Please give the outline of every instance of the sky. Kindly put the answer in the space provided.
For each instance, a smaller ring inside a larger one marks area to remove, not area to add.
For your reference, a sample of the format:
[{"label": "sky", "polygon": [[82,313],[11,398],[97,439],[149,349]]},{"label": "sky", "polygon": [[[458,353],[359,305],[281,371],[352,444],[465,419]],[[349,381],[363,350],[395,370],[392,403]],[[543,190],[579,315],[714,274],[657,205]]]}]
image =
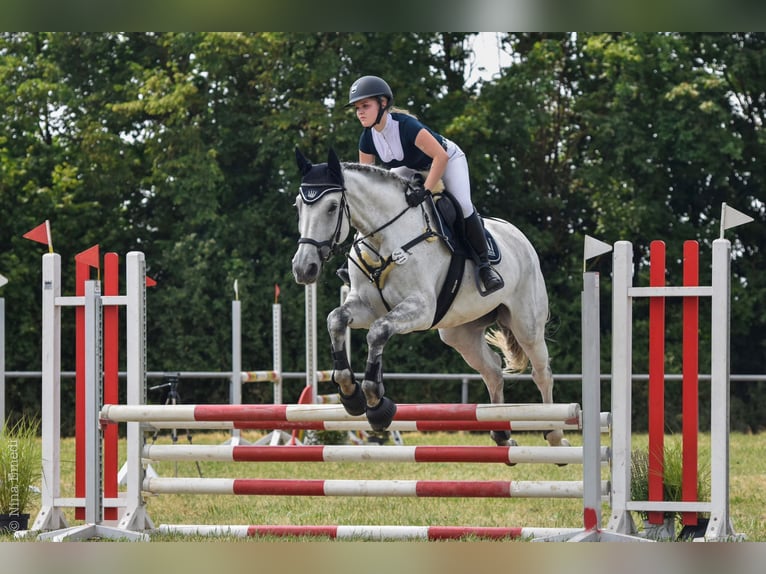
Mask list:
[{"label": "sky", "polygon": [[473,39],[473,46],[475,61],[469,67],[466,79],[466,83],[469,85],[480,79],[486,80],[491,79],[493,75],[499,72],[500,68],[510,64],[510,56],[498,48],[498,32],[481,32]]}]

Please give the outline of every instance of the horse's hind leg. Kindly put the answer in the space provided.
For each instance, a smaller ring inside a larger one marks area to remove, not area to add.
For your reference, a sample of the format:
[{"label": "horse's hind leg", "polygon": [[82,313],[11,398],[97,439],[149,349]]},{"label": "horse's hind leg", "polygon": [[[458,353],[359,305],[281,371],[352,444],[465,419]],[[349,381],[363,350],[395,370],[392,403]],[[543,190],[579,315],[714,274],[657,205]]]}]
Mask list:
[{"label": "horse's hind leg", "polygon": [[[524,343],[519,342],[525,350],[532,366],[532,377],[542,396],[544,403],[548,404],[553,403],[553,393],[554,381],[551,369],[549,363],[549,357],[547,347],[544,340],[541,338],[530,345],[525,346]],[[566,446],[570,443],[563,436],[563,432],[560,428],[544,432],[544,437],[551,446]]]},{"label": "horse's hind leg", "polygon": [[[505,331],[506,338],[514,338],[521,350],[529,360],[532,378],[539,390],[544,404],[553,404],[553,393],[554,381],[549,362],[549,354],[544,336],[545,320],[539,313],[537,317],[529,314],[514,315],[503,309],[498,317],[498,322]],[[568,441],[563,438],[563,433],[559,428],[543,433],[550,446],[569,445]]]},{"label": "horse's hind leg", "polygon": [[[504,382],[501,359],[491,348],[487,343],[484,335],[486,326],[492,322],[489,316],[468,324],[448,329],[440,329],[439,333],[443,342],[457,350],[469,366],[479,372],[487,388],[492,404],[502,404],[504,400]],[[511,439],[511,433],[507,430],[497,430],[489,432],[491,437],[499,446],[514,446],[518,443]]]}]

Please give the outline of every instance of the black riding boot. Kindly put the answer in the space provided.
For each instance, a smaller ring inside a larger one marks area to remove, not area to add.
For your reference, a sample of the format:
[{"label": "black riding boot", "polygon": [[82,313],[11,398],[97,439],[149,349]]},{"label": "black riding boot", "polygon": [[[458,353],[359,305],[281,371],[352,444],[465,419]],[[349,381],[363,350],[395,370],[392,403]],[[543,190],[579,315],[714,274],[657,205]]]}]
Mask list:
[{"label": "black riding boot", "polygon": [[343,263],[336,271],[336,275],[342,280],[345,285],[350,286],[350,280],[348,264],[348,259],[344,259]]},{"label": "black riding boot", "polygon": [[476,254],[479,260],[478,269],[479,277],[484,289],[480,294],[487,295],[499,289],[504,286],[504,282],[502,278],[495,269],[490,266],[488,258],[488,251],[484,229],[484,227],[478,214],[475,210],[471,215],[464,220],[466,238],[470,246]]}]

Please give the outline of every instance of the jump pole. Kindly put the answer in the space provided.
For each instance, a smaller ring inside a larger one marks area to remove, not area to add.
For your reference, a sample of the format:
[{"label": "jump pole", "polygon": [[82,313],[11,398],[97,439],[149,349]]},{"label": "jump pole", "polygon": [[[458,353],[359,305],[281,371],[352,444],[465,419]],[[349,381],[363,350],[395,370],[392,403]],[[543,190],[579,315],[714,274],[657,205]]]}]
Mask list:
[{"label": "jump pole", "polygon": [[[542,421],[504,421],[500,422],[482,421],[441,421],[437,420],[425,421],[417,420],[415,421],[393,421],[388,429],[394,431],[425,432],[506,430],[520,432],[555,430],[572,431],[582,431],[582,424],[552,420]],[[243,430],[271,430],[275,429],[288,430],[292,429],[322,431],[372,431],[371,425],[365,420],[343,421],[312,421],[290,422],[273,420],[263,421],[196,421],[183,423],[185,428],[197,430],[208,430],[237,428]],[[143,422],[144,427],[153,431],[171,428],[178,428],[179,422],[150,420]],[[601,433],[609,433],[609,413],[601,412],[600,417]]]},{"label": "jump pole", "polygon": [[[500,481],[366,480],[297,479],[175,478],[147,478],[144,482],[144,490],[156,494],[193,494],[255,496],[389,497],[444,498],[547,498],[566,499],[583,497],[583,481]],[[604,496],[608,493],[607,481],[602,481],[597,485]]]},{"label": "jump pole", "polygon": [[457,540],[472,537],[497,540],[516,539],[533,539],[541,537],[561,536],[578,530],[570,528],[485,527],[455,526],[396,526],[392,525],[316,526],[269,526],[255,525],[245,526],[233,525],[229,526],[185,525],[160,525],[158,530],[162,533],[175,533],[208,536],[233,536],[242,538],[264,536],[290,537],[297,536],[319,536],[342,540],[357,540],[361,539],[373,541],[390,540],[420,540],[424,541]]},{"label": "jump pole", "polygon": [[[364,415],[354,416],[347,413],[342,405],[324,404],[271,405],[265,404],[230,405],[223,404],[153,405],[136,403],[124,405],[104,405],[99,416],[103,422],[150,422],[154,420],[185,423],[195,421],[270,421],[299,422],[306,421],[355,421],[364,420]],[[580,405],[576,403],[468,404],[452,403],[448,404],[400,404],[394,417],[394,421],[495,421],[502,422],[552,420],[575,423],[580,420],[581,412]],[[600,421],[600,412],[596,418]]]},{"label": "jump pole", "polygon": [[[391,462],[434,463],[494,463],[509,464],[527,463],[584,464],[584,447],[564,446],[553,449],[549,447],[493,446],[390,446],[382,449],[377,445],[312,445],[299,448],[283,446],[145,445],[142,458],[158,461],[193,461],[197,460],[225,462],[340,462],[363,463]],[[596,465],[599,475],[595,483],[599,485],[601,466],[608,462],[608,447],[599,447],[596,452]],[[600,506],[602,493],[595,487],[596,498]]]}]

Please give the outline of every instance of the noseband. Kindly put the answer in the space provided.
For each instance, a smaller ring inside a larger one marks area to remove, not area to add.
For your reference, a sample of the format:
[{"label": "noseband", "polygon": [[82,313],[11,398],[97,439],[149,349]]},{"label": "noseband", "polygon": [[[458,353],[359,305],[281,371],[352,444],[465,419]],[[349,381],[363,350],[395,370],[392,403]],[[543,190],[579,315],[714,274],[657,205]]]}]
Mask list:
[{"label": "noseband", "polygon": [[330,238],[326,240],[321,241],[311,238],[301,236],[298,240],[298,244],[307,244],[315,246],[323,263],[329,260],[332,255],[336,253],[337,248],[341,241],[341,232],[343,216],[349,217],[349,210],[344,187],[335,183],[323,183],[317,184],[314,183],[310,184],[301,184],[299,192],[303,201],[307,205],[311,205],[326,195],[332,193],[341,193],[341,202],[335,229]]}]

